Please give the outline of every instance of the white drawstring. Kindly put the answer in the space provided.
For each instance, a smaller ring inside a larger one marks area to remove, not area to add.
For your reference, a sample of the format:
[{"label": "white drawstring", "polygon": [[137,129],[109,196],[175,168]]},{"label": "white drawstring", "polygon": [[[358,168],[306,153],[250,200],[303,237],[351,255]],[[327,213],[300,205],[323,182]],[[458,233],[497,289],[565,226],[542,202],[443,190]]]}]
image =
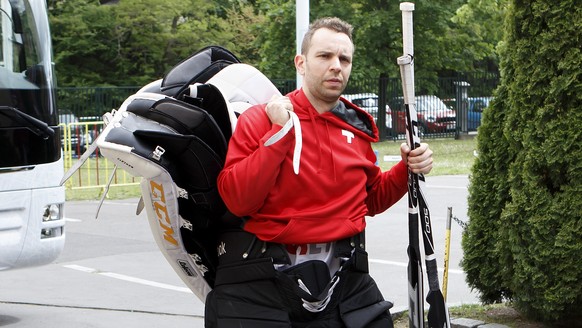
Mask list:
[{"label": "white drawstring", "polygon": [[290,118],[286,123],[281,130],[272,136],[265,142],[264,146],[269,146],[277,142],[285,136],[291,129],[293,126],[295,129],[295,146],[293,156],[293,166],[294,172],[297,176],[299,173],[299,168],[300,160],[302,145],[302,135],[300,123],[298,116],[292,111],[288,111]]}]

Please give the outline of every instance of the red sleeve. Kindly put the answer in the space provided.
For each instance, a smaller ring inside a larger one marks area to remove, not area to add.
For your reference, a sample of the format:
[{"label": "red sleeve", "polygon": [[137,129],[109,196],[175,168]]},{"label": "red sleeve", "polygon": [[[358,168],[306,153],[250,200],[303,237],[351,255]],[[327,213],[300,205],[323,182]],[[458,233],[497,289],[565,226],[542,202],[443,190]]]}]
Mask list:
[{"label": "red sleeve", "polygon": [[263,144],[283,127],[279,125],[272,125],[264,110],[264,105],[250,107],[238,119],[236,128],[230,140],[225,165],[218,178],[218,189],[223,200],[230,211],[237,216],[247,216],[259,210],[262,206],[268,194],[272,189],[279,173],[281,164],[294,143],[293,133],[289,133],[277,142],[267,147]]},{"label": "red sleeve", "polygon": [[408,186],[408,171],[404,162],[400,161],[400,162],[387,171],[376,175],[372,180],[371,184],[368,188],[368,196],[366,200],[368,211],[367,215],[372,216],[383,212],[402,198],[406,194]]}]

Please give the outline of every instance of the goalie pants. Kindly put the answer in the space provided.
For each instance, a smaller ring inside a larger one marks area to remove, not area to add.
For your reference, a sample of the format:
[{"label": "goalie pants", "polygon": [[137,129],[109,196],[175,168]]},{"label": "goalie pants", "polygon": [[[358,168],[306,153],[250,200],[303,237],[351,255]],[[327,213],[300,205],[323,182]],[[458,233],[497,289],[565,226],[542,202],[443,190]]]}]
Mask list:
[{"label": "goalie pants", "polygon": [[350,258],[335,275],[331,282],[338,282],[331,289],[331,295],[324,309],[319,312],[309,312],[304,305],[304,299],[311,297],[298,287],[296,275],[278,271],[273,266],[272,258],[250,259],[220,266],[217,272],[216,283],[206,300],[205,328],[284,328],[392,328],[393,324],[389,310],[393,304],[385,301],[372,277],[368,274],[367,261],[367,252],[357,247]]}]

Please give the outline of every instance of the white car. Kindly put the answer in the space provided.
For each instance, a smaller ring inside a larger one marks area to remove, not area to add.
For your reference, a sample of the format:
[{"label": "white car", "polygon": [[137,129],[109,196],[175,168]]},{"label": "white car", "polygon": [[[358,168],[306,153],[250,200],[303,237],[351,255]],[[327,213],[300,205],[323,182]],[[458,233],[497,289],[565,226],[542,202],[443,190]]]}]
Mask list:
[{"label": "white car", "polygon": [[[341,95],[343,97],[351,102],[355,105],[370,113],[374,118],[377,122],[378,114],[378,96],[373,93],[361,93],[357,94],[351,94]],[[386,133],[390,132],[392,128],[392,115],[390,107],[386,104],[385,111]]]}]

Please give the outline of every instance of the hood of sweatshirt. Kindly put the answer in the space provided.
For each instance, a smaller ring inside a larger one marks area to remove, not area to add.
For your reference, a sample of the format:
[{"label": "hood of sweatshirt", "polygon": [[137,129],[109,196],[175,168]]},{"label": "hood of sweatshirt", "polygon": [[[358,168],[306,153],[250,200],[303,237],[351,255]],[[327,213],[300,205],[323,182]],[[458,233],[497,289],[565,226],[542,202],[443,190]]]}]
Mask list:
[{"label": "hood of sweatshirt", "polygon": [[287,95],[291,100],[295,112],[301,121],[308,120],[313,123],[317,120],[322,120],[329,124],[337,126],[349,131],[370,142],[377,142],[379,139],[379,133],[373,117],[369,113],[365,111],[343,98],[339,98],[348,110],[352,110],[355,115],[352,115],[352,119],[360,120],[362,124],[367,127],[367,132],[361,129],[355,124],[348,119],[340,117],[342,115],[337,115],[334,111],[330,111],[320,114],[310,103],[302,89],[299,89],[292,92]]}]

